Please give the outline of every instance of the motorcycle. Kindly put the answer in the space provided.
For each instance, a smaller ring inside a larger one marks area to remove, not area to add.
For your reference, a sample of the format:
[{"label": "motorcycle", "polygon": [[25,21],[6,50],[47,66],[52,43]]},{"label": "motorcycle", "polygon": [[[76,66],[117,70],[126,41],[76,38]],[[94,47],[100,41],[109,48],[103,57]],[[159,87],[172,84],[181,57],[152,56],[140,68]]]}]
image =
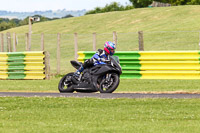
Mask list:
[{"label": "motorcycle", "polygon": [[[73,73],[69,73],[62,77],[58,85],[58,88],[61,93],[73,93],[74,91],[79,92],[91,93],[91,92],[110,93],[111,93],[116,90],[119,84],[120,80],[120,75],[122,74],[122,70],[120,65],[119,62],[119,58],[116,56],[111,56],[110,55],[109,60],[106,60],[106,64],[102,64],[90,67],[89,68],[85,68],[82,73],[79,77],[78,80],[74,78],[74,71]],[[77,69],[81,66],[81,62],[74,61],[70,61],[73,67]]]}]

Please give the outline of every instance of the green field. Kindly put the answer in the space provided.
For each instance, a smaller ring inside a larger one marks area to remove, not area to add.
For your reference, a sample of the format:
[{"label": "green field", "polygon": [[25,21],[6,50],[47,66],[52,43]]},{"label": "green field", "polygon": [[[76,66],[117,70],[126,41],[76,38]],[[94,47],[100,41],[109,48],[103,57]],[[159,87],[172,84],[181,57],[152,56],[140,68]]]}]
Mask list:
[{"label": "green field", "polygon": [[77,98],[37,98],[39,97],[31,98],[8,98],[0,98],[1,105],[0,106],[0,131],[6,133],[25,132],[36,133],[40,132],[44,133],[55,132],[76,132],[95,133],[93,132],[103,133],[107,132],[112,133],[132,132],[143,133],[173,133],[171,132],[180,133],[198,133],[200,130],[200,101],[197,99],[99,99],[85,98],[81,99]]},{"label": "green field", "polygon": [[[93,38],[92,33],[95,32],[97,33],[97,48],[102,48],[105,41],[112,41],[113,37],[112,32],[115,31],[117,32],[118,40],[117,50],[122,51],[138,51],[138,31],[144,31],[144,49],[149,51],[164,50],[168,51],[173,50],[199,50],[199,41],[200,5],[195,5],[193,6],[178,6],[170,7],[150,8],[146,8],[136,9],[125,11],[120,11],[105,13],[84,16],[57,20],[45,22],[35,23],[32,28],[33,32],[32,39],[32,50],[36,51],[40,50],[41,38],[41,33],[44,33],[45,50],[50,53],[51,72],[56,74],[56,60],[57,52],[56,54],[57,44],[57,33],[61,33],[61,74],[63,74],[70,71],[72,68],[69,63],[70,60],[74,59],[74,33],[77,32],[78,34],[78,51],[91,51],[92,49]],[[13,32],[17,33],[18,40],[17,51],[25,51],[25,35],[28,31],[28,26],[23,26],[4,31],[3,33],[9,32],[13,33]],[[5,42],[6,44],[6,37]]]},{"label": "green field", "polygon": [[[31,98],[9,97],[0,97],[0,132],[11,133],[21,133],[26,132],[30,133],[47,132],[85,132],[89,133],[100,132],[121,133],[125,132],[150,133],[198,133],[200,130],[200,99],[108,99],[86,98],[69,98],[37,97]],[[32,46],[32,50],[36,51],[40,50],[40,34],[45,32],[45,50],[50,52],[51,74],[56,72],[56,65],[57,32],[61,33],[61,75],[75,70],[68,62],[74,58],[74,39],[73,33],[78,32],[78,42],[79,50],[92,50],[92,33],[97,32],[97,48],[102,48],[105,41],[112,41],[112,31],[117,31],[118,37],[118,43],[117,50],[134,51],[138,51],[138,31],[144,31],[144,46],[145,50],[198,50],[199,39],[200,9],[200,5],[195,6],[185,6],[154,8],[144,8],[118,12],[114,12],[70,18],[38,23],[33,24]],[[142,92],[147,93],[154,92],[158,93],[162,92],[183,93],[200,93],[200,80],[138,80],[122,79],[118,88],[115,92]],[[33,92],[58,92],[57,86],[61,76],[51,76],[51,80],[0,80],[0,91]],[[28,26],[24,26],[4,31],[2,33],[11,32],[17,33],[18,39],[17,51],[25,51],[25,33],[28,32]]]},{"label": "green field", "polygon": [[[140,30],[147,31],[176,31],[195,30],[199,30],[199,26],[200,16],[199,12],[200,10],[199,5],[193,5],[191,6],[176,6],[170,7],[148,8],[141,8],[125,11],[120,11],[90,15],[84,16],[57,20],[33,24],[33,33],[35,34],[46,33],[50,34],[65,33],[69,33],[71,34],[75,32],[84,34],[87,33],[91,33],[95,32],[100,33],[109,33],[113,31],[116,31],[120,33],[135,32]],[[20,33],[26,33],[28,30],[28,26],[23,26],[21,27],[15,28],[5,31]]]},{"label": "green field", "polygon": [[[74,42],[73,33],[77,31],[79,40],[78,42],[79,46],[79,50],[92,50],[92,32],[97,32],[97,48],[102,48],[103,43],[107,40],[112,40],[112,31],[117,31],[118,35],[118,43],[117,50],[138,50],[138,40],[137,32],[140,30],[144,31],[144,38],[145,50],[198,50],[199,39],[200,7],[200,6],[182,6],[172,7],[150,8],[132,9],[134,10],[116,12],[104,13],[71,18],[38,23],[33,24],[32,49],[35,50],[40,50],[40,34],[45,32],[45,50],[49,51],[50,55],[51,73],[56,73],[56,67],[57,63],[56,59],[57,37],[56,33],[61,32],[61,74],[76,71],[69,63],[70,60],[74,59]],[[191,92],[199,92],[199,80],[121,80],[120,87],[116,90],[119,92],[162,92],[166,91]],[[57,87],[60,77],[56,78],[52,77],[50,81],[29,80],[23,81],[13,80],[3,81],[5,80],[0,81],[0,91],[49,91],[57,92]],[[25,38],[21,38],[28,30],[28,26],[22,26],[5,31],[3,32],[16,32],[18,35],[19,43],[17,46],[18,51],[25,51]],[[104,21],[108,19],[110,21]]]},{"label": "green field", "polygon": [[[138,40],[137,31],[142,30],[144,31],[144,38],[145,50],[198,50],[199,38],[199,33],[200,13],[199,15],[200,10],[199,5],[195,6],[184,6],[172,7],[150,8],[135,9],[127,11],[105,13],[93,15],[89,15],[78,17],[57,20],[33,24],[33,37],[32,35],[33,50],[40,50],[40,33],[45,33],[45,48],[50,54],[51,73],[56,73],[56,67],[57,63],[56,59],[57,37],[56,33],[61,32],[61,74],[76,71],[70,64],[69,61],[74,59],[74,42],[73,33],[77,31],[79,40],[78,42],[79,46],[79,50],[92,50],[92,33],[97,32],[97,48],[102,48],[102,44],[107,40],[112,40],[112,31],[117,31],[118,35],[118,43],[117,50],[138,50]],[[199,80],[130,80],[121,80],[120,87],[116,90],[119,92],[165,92],[171,91],[176,92],[199,92]],[[20,81],[16,80],[0,81],[0,91],[39,91],[58,92],[57,87],[60,77],[53,77],[48,81],[32,80]],[[19,43],[16,48],[20,51],[24,51],[25,38],[20,38],[22,36],[28,31],[28,26],[21,26],[23,27],[14,28],[3,32],[15,32],[19,35]],[[105,21],[108,17],[110,21]]]}]

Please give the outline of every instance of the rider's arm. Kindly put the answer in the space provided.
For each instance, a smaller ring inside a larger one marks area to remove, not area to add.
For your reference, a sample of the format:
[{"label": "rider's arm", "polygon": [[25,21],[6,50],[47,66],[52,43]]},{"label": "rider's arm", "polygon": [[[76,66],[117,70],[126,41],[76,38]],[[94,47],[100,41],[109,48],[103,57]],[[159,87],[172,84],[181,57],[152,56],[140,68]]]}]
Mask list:
[{"label": "rider's arm", "polygon": [[93,59],[96,59],[94,60],[101,62],[99,61],[104,61],[105,59],[100,57],[97,53],[93,55]]},{"label": "rider's arm", "polygon": [[92,58],[96,60],[97,61],[101,62],[105,62],[105,60],[103,56],[102,57],[103,51],[102,49],[98,49],[96,53],[94,54]]}]

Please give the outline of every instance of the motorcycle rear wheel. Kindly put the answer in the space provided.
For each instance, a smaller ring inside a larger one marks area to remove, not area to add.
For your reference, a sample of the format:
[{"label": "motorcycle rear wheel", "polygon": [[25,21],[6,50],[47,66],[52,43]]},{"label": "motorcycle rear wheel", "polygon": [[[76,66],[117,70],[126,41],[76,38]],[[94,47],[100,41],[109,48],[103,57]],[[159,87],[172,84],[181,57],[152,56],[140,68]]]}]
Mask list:
[{"label": "motorcycle rear wheel", "polygon": [[58,88],[61,93],[73,93],[74,92],[73,83],[72,81],[68,81],[66,82],[67,77],[68,79],[72,79],[70,78],[75,74],[73,73],[69,73],[65,75],[60,81],[58,85]]},{"label": "motorcycle rear wheel", "polygon": [[110,87],[105,87],[106,82],[105,84],[106,79],[104,79],[101,81],[99,89],[100,93],[113,93],[111,92],[115,91],[119,84],[120,80],[119,79],[119,75],[115,73],[111,73],[111,76],[112,84],[108,86]]}]

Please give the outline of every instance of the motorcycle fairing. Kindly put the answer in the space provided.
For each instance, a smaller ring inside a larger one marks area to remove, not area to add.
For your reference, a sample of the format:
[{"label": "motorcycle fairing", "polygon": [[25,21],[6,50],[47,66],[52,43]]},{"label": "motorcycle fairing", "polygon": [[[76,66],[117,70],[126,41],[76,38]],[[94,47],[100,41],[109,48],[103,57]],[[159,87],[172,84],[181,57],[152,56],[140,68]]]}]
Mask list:
[{"label": "motorcycle fairing", "polygon": [[92,76],[91,75],[92,80],[91,78],[94,87],[95,87],[98,92],[98,88],[99,90],[97,83],[98,85],[98,80],[99,78],[103,78],[104,75],[110,72],[120,73],[119,72],[118,70],[113,68],[108,65],[99,65],[97,66],[96,66],[90,69],[90,72]]},{"label": "motorcycle fairing", "polygon": [[79,69],[81,65],[81,63],[73,60],[74,61],[70,61],[70,62],[74,68]]}]

